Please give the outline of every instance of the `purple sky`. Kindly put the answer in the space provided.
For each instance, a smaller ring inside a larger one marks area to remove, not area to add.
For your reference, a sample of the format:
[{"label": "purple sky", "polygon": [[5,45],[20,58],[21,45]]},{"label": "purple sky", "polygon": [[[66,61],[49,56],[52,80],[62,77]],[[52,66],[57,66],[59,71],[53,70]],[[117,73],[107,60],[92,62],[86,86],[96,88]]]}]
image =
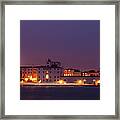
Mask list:
[{"label": "purple sky", "polygon": [[20,59],[21,65],[44,65],[46,62],[48,57],[49,59],[56,61],[60,61],[64,67],[77,68],[82,70],[85,69],[99,69],[100,67],[100,21],[98,20],[21,20],[20,23]]}]

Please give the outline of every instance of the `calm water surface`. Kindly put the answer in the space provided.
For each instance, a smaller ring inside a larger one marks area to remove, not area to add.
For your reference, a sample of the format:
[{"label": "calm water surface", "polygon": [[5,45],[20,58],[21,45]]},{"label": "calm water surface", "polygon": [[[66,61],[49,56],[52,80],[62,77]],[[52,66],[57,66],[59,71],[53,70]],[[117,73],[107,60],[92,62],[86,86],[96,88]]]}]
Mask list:
[{"label": "calm water surface", "polygon": [[20,99],[23,100],[100,100],[100,86],[74,86],[76,87],[70,86],[65,86],[67,87],[63,86],[20,86]]}]

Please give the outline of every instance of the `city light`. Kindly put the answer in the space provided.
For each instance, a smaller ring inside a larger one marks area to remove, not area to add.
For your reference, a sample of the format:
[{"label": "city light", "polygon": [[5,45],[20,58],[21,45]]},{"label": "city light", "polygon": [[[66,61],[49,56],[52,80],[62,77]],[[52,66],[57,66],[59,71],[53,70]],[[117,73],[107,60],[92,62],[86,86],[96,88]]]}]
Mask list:
[{"label": "city light", "polygon": [[100,83],[100,80],[97,80],[97,83]]},{"label": "city light", "polygon": [[94,82],[97,80],[93,79],[93,83]]},{"label": "city light", "polygon": [[[57,62],[49,60],[45,66],[33,66],[27,67],[29,66],[25,67],[27,66],[21,66],[20,71],[21,69],[20,73],[21,72],[20,76],[21,84],[23,79],[24,84],[29,83],[41,83],[54,84],[58,83],[58,85],[60,84],[65,85],[63,84],[70,85],[68,84],[81,85],[94,85],[98,86],[100,83],[99,76],[100,78],[100,71],[98,70],[84,70],[82,71],[78,69],[71,68],[67,69],[69,68],[64,68],[62,67],[60,62]],[[88,77],[87,76],[93,77],[93,80],[88,81]],[[48,65],[49,63],[49,67]]]},{"label": "city light", "polygon": [[32,80],[32,76],[30,76],[30,80]]},{"label": "city light", "polygon": [[43,81],[39,80],[39,84],[40,83]]},{"label": "city light", "polygon": [[57,80],[57,83],[61,84],[65,84],[67,83],[63,80],[59,80],[58,82]]},{"label": "city light", "polygon": [[95,85],[98,86],[100,84],[100,80],[96,80]]},{"label": "city light", "polygon": [[47,73],[46,75],[46,79],[49,79],[49,75]]},{"label": "city light", "polygon": [[82,82],[82,80],[79,80],[78,83],[81,84]]},{"label": "city light", "polygon": [[77,80],[76,83],[78,85],[84,85],[84,81],[82,80]]},{"label": "city light", "polygon": [[28,80],[28,78],[25,78],[26,83]]},{"label": "city light", "polygon": [[37,81],[37,78],[32,78],[32,81]]},{"label": "city light", "polygon": [[85,82],[86,82],[86,79],[82,80]]}]

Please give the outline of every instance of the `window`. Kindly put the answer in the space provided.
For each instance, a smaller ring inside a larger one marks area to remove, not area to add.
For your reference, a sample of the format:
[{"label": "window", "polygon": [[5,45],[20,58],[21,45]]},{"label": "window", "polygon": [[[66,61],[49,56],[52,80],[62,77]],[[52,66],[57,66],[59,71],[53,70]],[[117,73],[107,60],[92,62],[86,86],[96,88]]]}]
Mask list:
[{"label": "window", "polygon": [[56,72],[59,73],[59,72],[60,71]]},{"label": "window", "polygon": [[56,78],[56,76],[53,77]]},{"label": "window", "polygon": [[59,78],[59,76],[56,77]]}]

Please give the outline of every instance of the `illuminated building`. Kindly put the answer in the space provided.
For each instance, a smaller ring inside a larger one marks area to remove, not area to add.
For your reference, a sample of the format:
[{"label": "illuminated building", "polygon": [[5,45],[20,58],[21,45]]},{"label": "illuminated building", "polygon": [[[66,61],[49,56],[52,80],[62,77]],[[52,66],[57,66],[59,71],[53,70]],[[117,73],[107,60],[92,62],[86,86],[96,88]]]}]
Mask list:
[{"label": "illuminated building", "polygon": [[[25,66],[21,66],[20,69],[20,75],[21,81],[28,82],[40,82],[44,83],[49,82],[55,83],[56,82],[60,83],[64,81],[69,82],[73,82],[80,79],[81,76],[83,78],[91,76],[94,77],[99,77],[100,75],[100,71],[90,70],[86,71],[82,71],[75,69],[70,69],[72,68],[66,69],[61,67],[61,63],[59,62],[53,61],[52,62],[49,58],[46,63],[46,65],[42,66],[41,65],[27,66],[29,65]],[[59,80],[64,80],[62,81]],[[90,82],[92,81],[87,81]]]},{"label": "illuminated building", "polygon": [[64,69],[64,76],[81,76],[81,72],[79,70],[73,69]]},{"label": "illuminated building", "polygon": [[60,62],[56,62],[52,61],[49,59],[48,60],[46,66],[41,66],[39,69],[39,74],[42,82],[52,82],[59,81],[62,74],[62,70],[63,70],[61,66],[61,63]]},{"label": "illuminated building", "polygon": [[[46,82],[52,82],[59,81],[62,74],[63,68],[62,69],[61,64],[60,62],[56,62],[52,61],[49,59],[48,58],[47,64],[44,66],[38,66],[40,65],[36,66],[21,66],[20,70],[22,71],[20,71],[21,75],[21,80],[23,80],[27,82],[28,81],[32,81],[28,78],[30,78],[30,76],[34,76],[34,77],[31,78],[35,79],[35,77],[37,81]],[[36,75],[36,78],[35,76]]]},{"label": "illuminated building", "polygon": [[37,68],[32,66],[21,66],[20,69],[20,76],[21,80],[24,80],[26,82],[35,82],[39,81],[39,76]]},{"label": "illuminated building", "polygon": [[100,80],[93,80],[93,84],[97,86],[100,85]]},{"label": "illuminated building", "polygon": [[90,70],[88,71],[84,71],[80,74],[83,76],[100,76],[100,71]]}]

